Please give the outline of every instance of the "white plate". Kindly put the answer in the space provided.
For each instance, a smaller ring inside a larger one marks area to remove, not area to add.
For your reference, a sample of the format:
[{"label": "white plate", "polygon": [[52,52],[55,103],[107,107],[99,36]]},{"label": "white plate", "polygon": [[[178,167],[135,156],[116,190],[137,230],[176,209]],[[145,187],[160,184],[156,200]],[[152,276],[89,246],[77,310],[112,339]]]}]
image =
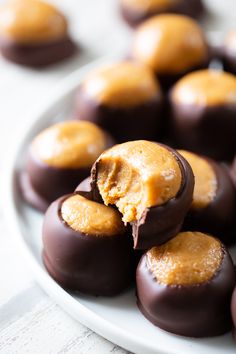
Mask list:
[{"label": "white plate", "polygon": [[[24,160],[26,150],[31,139],[41,130],[52,123],[68,116],[74,97],[74,93],[80,82],[86,73],[98,65],[97,61],[74,73],[61,84],[57,88],[46,107],[41,111],[23,136],[21,136],[13,154],[6,172],[5,185],[5,206],[7,222],[10,227],[15,238],[27,258],[29,265],[34,272],[37,279],[46,292],[66,311],[79,321],[109,340],[135,353],[149,354],[154,353],[183,354],[195,354],[199,353],[210,354],[235,354],[236,347],[230,334],[214,338],[196,340],[173,335],[159,329],[147,321],[140,313],[136,306],[135,291],[130,291],[114,298],[94,298],[71,294],[62,289],[46,272],[41,260],[41,233],[42,215],[28,207],[22,200],[16,186],[16,175]],[[236,249],[233,252],[236,257]]]}]

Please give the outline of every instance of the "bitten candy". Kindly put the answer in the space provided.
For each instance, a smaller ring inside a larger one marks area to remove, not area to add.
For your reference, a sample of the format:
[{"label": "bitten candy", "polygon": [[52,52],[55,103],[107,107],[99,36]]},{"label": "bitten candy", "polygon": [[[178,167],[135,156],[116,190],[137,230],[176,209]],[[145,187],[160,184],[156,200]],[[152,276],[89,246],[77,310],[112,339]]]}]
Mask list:
[{"label": "bitten candy", "polygon": [[236,195],[233,184],[227,169],[223,164],[218,163],[211,159],[187,151],[179,150],[179,152],[189,163],[193,171],[195,178],[195,184],[193,196],[193,201],[190,209],[185,219],[183,226],[183,230],[196,230],[209,233],[220,238],[223,243],[227,244],[236,242],[236,223],[235,219],[236,211]]},{"label": "bitten candy", "polygon": [[236,150],[236,141],[235,137],[236,125],[236,76],[220,71],[211,69],[194,72],[186,76],[176,83],[171,92],[170,96],[170,100],[172,108],[172,135],[180,147],[197,153],[209,156],[218,160],[229,160],[233,158]]},{"label": "bitten candy", "polygon": [[151,249],[143,255],[137,269],[136,275],[138,306],[145,317],[155,325],[167,331],[180,335],[192,337],[204,337],[220,335],[228,331],[232,328],[232,321],[230,307],[231,298],[235,284],[235,269],[231,258],[228,252],[221,242],[213,237],[199,232],[183,232],[165,244]]},{"label": "bitten candy", "polygon": [[155,16],[141,24],[134,33],[134,37],[130,53],[130,57],[134,60],[143,63],[153,70],[160,81],[163,88],[168,89],[174,83],[183,76],[188,73],[195,70],[208,67],[210,57],[210,53],[206,38],[201,28],[197,22],[186,16],[170,14]]},{"label": "bitten candy", "polygon": [[27,202],[41,211],[45,211],[51,202],[64,194],[72,192],[81,181],[90,174],[91,167],[96,159],[105,149],[113,144],[113,140],[97,126],[89,122],[65,121],[67,122],[58,123],[42,131],[32,142],[29,148],[25,170],[20,174],[20,183],[22,192],[24,197]]},{"label": "bitten candy", "polygon": [[176,13],[186,15],[193,17],[199,17],[204,12],[204,8],[203,4],[201,0],[120,0],[120,7],[123,17],[129,25],[134,27],[150,17],[160,14],[165,13]]},{"label": "bitten candy", "polygon": [[52,277],[63,287],[84,293],[97,296],[113,296],[119,293],[129,286],[133,280],[134,274],[134,262],[132,246],[132,239],[129,228],[125,227],[121,219],[119,212],[114,209],[92,201],[78,194],[72,194],[60,198],[51,204],[45,215],[43,226],[43,258],[45,266]]},{"label": "bitten candy", "polygon": [[23,65],[36,67],[40,67],[61,61],[71,56],[75,52],[76,46],[70,38],[68,32],[68,25],[65,16],[61,13],[52,5],[43,1],[37,0],[10,0],[0,7],[0,50],[3,56],[13,62]]},{"label": "bitten candy", "polygon": [[118,142],[122,142],[139,139],[146,139],[155,140],[162,135],[162,128],[163,122],[161,113],[162,109],[162,93],[158,82],[150,69],[141,64],[125,61],[105,66],[91,73],[82,83],[78,91],[75,104],[75,115],[80,120],[87,120],[95,123],[110,133]]},{"label": "bitten candy", "polygon": [[133,141],[117,145],[101,154],[95,163],[91,171],[91,182],[93,197],[96,200],[101,200],[107,205],[112,205],[116,206],[123,216],[123,221],[132,225],[134,244],[134,248],[139,249],[147,249],[151,247],[165,242],[177,234],[181,227],[184,219],[192,201],[194,182],[194,178],[191,168],[185,159],[173,149],[163,145],[148,141],[142,140],[140,141]]}]

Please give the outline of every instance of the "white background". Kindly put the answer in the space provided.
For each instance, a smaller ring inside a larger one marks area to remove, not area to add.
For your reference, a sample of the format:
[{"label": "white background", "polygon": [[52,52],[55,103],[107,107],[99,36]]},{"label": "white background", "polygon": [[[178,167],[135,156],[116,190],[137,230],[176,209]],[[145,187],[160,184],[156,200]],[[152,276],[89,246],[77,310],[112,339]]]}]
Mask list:
[{"label": "white background", "polygon": [[[122,22],[119,18],[115,0],[59,0],[54,2],[64,10],[70,20],[72,37],[83,47],[81,53],[70,60],[64,63],[45,70],[37,71],[19,67],[0,58],[0,167],[2,172],[4,168],[4,161],[7,157],[16,137],[23,131],[38,109],[50,96],[58,81],[84,64],[98,57],[115,53],[125,53],[131,37],[131,32]],[[8,232],[2,216],[2,210],[4,203],[0,195],[0,335],[0,353],[40,353],[44,354],[51,353],[122,353],[126,352],[103,339],[73,320],[60,309],[39,287],[34,281],[33,276],[13,243]],[[207,0],[211,13],[204,25],[208,30],[216,31],[218,40],[229,29],[236,28],[236,0]]]}]

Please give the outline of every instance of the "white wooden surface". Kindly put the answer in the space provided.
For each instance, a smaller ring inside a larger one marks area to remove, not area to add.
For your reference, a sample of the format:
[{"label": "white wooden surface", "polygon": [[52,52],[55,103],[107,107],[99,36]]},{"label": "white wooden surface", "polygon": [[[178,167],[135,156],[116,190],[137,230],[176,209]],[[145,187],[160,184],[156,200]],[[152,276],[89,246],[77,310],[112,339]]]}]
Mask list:
[{"label": "white wooden surface", "polygon": [[[2,216],[2,208],[4,208],[4,201],[0,196],[0,353],[8,354],[17,353],[47,354],[64,353],[96,353],[100,354],[113,353],[126,353],[126,352],[92,332],[72,319],[59,308],[40,288],[35,282],[33,276],[12,241]],[[42,71],[36,71],[22,68],[6,62],[0,57],[0,171],[4,170],[4,162],[7,158],[15,137],[22,131],[32,117],[35,110],[44,102],[59,80],[83,64],[98,57],[125,49],[129,41],[130,32],[122,23],[117,15],[116,0],[54,0],[68,15],[72,24],[71,29],[74,38],[82,44],[83,49],[81,54],[61,65]],[[235,0],[208,0],[211,6],[211,10],[214,14],[206,26],[212,30],[226,29],[234,26],[235,6]]]}]

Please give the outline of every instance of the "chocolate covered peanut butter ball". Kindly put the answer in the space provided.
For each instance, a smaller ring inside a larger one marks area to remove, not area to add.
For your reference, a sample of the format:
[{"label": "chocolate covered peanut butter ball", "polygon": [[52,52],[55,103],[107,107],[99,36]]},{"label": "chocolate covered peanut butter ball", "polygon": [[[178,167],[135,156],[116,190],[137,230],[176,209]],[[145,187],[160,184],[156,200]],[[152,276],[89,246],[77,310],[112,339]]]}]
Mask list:
[{"label": "chocolate covered peanut butter ball", "polygon": [[5,58],[18,64],[35,67],[41,67],[61,61],[74,54],[76,48],[69,36],[68,29],[68,24],[64,15],[52,5],[46,2],[38,0],[10,0],[0,7],[0,51]]},{"label": "chocolate covered peanut butter ball", "polygon": [[143,255],[137,269],[136,275],[138,306],[141,311],[147,319],[157,326],[167,331],[180,335],[191,337],[204,337],[220,335],[228,331],[232,328],[232,321],[230,307],[230,303],[235,283],[235,269],[231,258],[227,250],[219,240],[209,235],[198,232],[185,232],[177,234],[177,236],[163,245],[152,248]]},{"label": "chocolate covered peanut butter ball", "polygon": [[186,76],[176,83],[171,92],[170,98],[172,109],[172,134],[180,147],[198,153],[220,160],[231,160],[234,156],[236,149],[236,141],[235,137],[236,125],[236,76],[219,70],[208,70],[203,70],[192,73]]},{"label": "chocolate covered peanut butter ball", "polygon": [[230,177],[228,169],[223,165],[209,158],[186,151],[180,150],[179,152],[189,163],[193,171],[195,179],[195,184],[193,196],[193,201],[190,209],[185,219],[183,227],[186,230],[200,231],[209,233],[221,239],[224,244],[235,243],[236,241],[236,222],[235,218],[236,212],[236,196],[233,183]]},{"label": "chocolate covered peanut butter ball", "polygon": [[94,124],[89,122],[65,121],[67,122],[58,123],[42,131],[32,142],[29,148],[27,159],[26,168],[21,175],[20,181],[23,195],[26,201],[41,211],[45,211],[51,202],[64,194],[72,192],[83,179],[89,176],[91,167],[100,154],[108,147],[112,145],[112,140],[107,134]]},{"label": "chocolate covered peanut butter ball", "polygon": [[124,226],[119,212],[114,209],[92,201],[78,194],[72,194],[60,198],[51,204],[46,213],[43,226],[43,258],[45,266],[52,277],[61,285],[65,288],[96,296],[113,296],[119,293],[129,286],[133,280],[134,274],[132,240],[130,229]]},{"label": "chocolate covered peanut butter ball", "polygon": [[134,243],[134,248],[139,249],[147,249],[155,245],[161,244],[176,235],[180,229],[184,219],[192,201],[194,182],[192,170],[186,160],[176,151],[166,146],[153,142],[141,140],[142,141],[133,141],[117,145],[101,154],[93,166],[91,174],[92,190],[95,199],[103,201],[105,205],[112,205],[116,206],[123,216],[123,222],[132,224]]},{"label": "chocolate covered peanut butter ball", "polygon": [[200,26],[193,20],[186,16],[171,14],[166,14],[152,17],[139,26],[135,32],[130,55],[133,60],[140,62],[150,67],[153,71],[160,81],[163,88],[167,89],[175,82],[183,76],[188,73],[195,70],[207,67],[210,59],[210,53],[206,38]]},{"label": "chocolate covered peanut butter ball", "polygon": [[160,87],[151,70],[143,65],[126,61],[105,66],[93,72],[84,80],[79,89],[76,100],[76,115],[79,120],[87,120],[97,124],[110,133],[118,142],[122,142],[139,139],[146,139],[155,140],[162,135],[162,124],[163,124],[161,112],[162,106],[162,93]]}]

